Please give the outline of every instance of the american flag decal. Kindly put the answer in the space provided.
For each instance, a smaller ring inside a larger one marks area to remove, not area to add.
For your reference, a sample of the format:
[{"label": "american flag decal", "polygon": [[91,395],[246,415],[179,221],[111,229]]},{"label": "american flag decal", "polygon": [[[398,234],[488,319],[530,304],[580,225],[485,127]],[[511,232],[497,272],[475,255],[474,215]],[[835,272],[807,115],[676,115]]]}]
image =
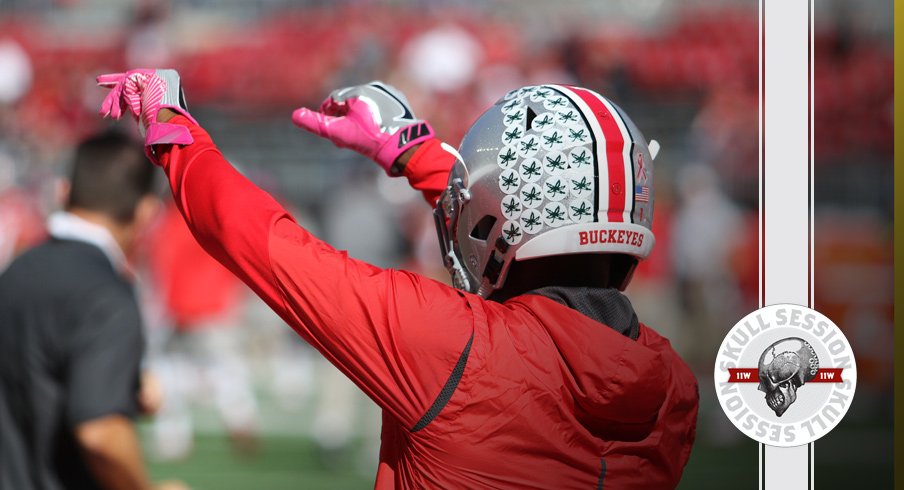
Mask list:
[{"label": "american flag decal", "polygon": [[649,186],[643,185],[635,185],[635,200],[639,202],[648,202],[650,197],[649,190]]}]

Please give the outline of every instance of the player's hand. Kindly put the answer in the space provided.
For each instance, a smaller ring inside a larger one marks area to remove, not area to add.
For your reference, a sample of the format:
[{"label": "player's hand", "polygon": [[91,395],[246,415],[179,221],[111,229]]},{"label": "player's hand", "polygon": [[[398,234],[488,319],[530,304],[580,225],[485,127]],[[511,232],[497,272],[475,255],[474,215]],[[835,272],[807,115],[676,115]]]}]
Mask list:
[{"label": "player's hand", "polygon": [[188,113],[178,74],[174,69],[137,69],[122,73],[108,74],[97,77],[98,85],[112,89],[103,102],[100,112],[101,116],[119,119],[127,110],[140,122],[139,127],[146,145],[165,144],[191,144],[193,140],[187,127],[158,121],[158,113],[163,109],[170,109],[183,115],[194,121]]},{"label": "player's hand", "polygon": [[142,371],[140,389],[138,395],[139,408],[142,414],[147,415],[153,415],[157,413],[163,405],[164,399],[164,390],[159,380],[155,374],[148,370]]},{"label": "player's hand", "polygon": [[366,84],[336,90],[322,103],[319,112],[304,108],[300,108],[293,112],[292,119],[296,125],[312,133],[330,140],[338,147],[352,149],[372,159],[390,175],[401,174],[400,157],[404,154],[410,156],[408,150],[433,137],[434,131],[426,121],[416,119],[405,96],[395,88],[377,81]]}]

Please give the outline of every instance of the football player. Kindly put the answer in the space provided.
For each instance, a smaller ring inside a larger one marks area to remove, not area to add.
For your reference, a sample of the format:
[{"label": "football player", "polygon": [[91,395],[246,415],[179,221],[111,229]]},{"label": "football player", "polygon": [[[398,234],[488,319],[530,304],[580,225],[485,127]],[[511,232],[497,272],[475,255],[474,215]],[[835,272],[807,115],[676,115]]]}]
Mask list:
[{"label": "football player", "polygon": [[150,158],[166,172],[178,207],[201,245],[260,295],[295,331],[330,360],[382,408],[384,415],[377,488],[648,489],[677,486],[694,441],[698,400],[696,379],[665,339],[639,321],[624,291],[638,262],[648,256],[653,246],[653,159],[656,152],[625,113],[607,98],[584,88],[555,85],[525,87],[506,94],[474,123],[457,150],[438,140],[427,122],[416,119],[403,94],[380,82],[335,91],[317,111],[301,108],[292,115],[296,125],[370,157],[392,176],[403,176],[434,205],[442,257],[452,276],[453,287],[405,271],[385,269],[350,258],[306,231],[271,197],[234,170],[186,109],[177,74],[171,70],[135,70],[99,77],[99,83],[112,89],[100,112],[116,119],[128,111],[139,119]]}]

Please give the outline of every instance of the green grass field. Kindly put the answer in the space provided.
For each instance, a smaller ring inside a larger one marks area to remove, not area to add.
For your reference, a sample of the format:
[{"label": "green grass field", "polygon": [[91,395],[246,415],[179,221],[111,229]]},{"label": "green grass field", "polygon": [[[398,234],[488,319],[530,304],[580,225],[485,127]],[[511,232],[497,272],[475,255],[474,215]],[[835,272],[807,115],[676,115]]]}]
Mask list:
[{"label": "green grass field", "polygon": [[[225,435],[197,435],[193,455],[185,461],[165,463],[150,462],[150,472],[155,481],[174,478],[183,480],[195,490],[285,490],[289,489],[334,490],[368,489],[373,487],[373,475],[362,475],[353,464],[355,458],[338,455],[330,464],[324,461],[312,442],[302,437],[290,436],[267,436],[262,441],[259,454],[253,459],[236,458]],[[731,489],[738,490],[757,488],[757,445],[751,441],[743,441],[736,445],[720,448],[699,444],[695,448],[679,488],[683,490]],[[836,452],[833,448],[838,441],[825,441],[817,444],[817,466],[816,477],[819,489],[846,488],[862,488],[864,475],[869,475],[869,488],[881,489],[892,488],[891,453],[882,454],[881,448],[868,446],[858,451],[864,458],[840,465],[831,454]],[[879,455],[868,456],[871,450],[881,450]],[[840,433],[842,443],[849,438]]]},{"label": "green grass field", "polygon": [[342,461],[340,456],[332,465],[326,463],[309,440],[298,437],[267,436],[262,440],[259,452],[254,458],[240,458],[235,455],[225,435],[197,435],[195,441],[195,448],[190,458],[184,461],[161,463],[150,462],[149,469],[153,480],[180,479],[196,490],[271,490],[294,489],[331,489],[340,490],[373,488],[373,477],[360,475],[352,465]]},{"label": "green grass field", "polygon": [[[373,487],[373,479],[359,474],[349,461],[336,460],[332,466],[323,462],[313,443],[303,438],[270,436],[263,439],[260,452],[255,459],[242,459],[235,456],[225,436],[211,435],[198,435],[195,441],[195,449],[191,457],[185,461],[169,463],[150,463],[150,472],[155,481],[174,478],[183,480],[195,490],[280,490],[287,489],[338,490],[367,489]],[[750,479],[756,479],[756,446],[717,450],[698,448],[693,459],[705,464],[689,464],[681,488],[725,488],[721,482],[730,481],[737,482],[747,480],[738,476],[745,473]],[[740,484],[731,488],[748,488]]]},{"label": "green grass field", "polygon": [[[323,454],[309,436],[313,419],[311,402],[291,410],[283,408],[265,393],[261,393],[260,400],[262,434],[257,455],[252,458],[237,456],[214,410],[209,406],[196,406],[193,411],[196,427],[193,451],[187,459],[175,462],[148,462],[153,481],[180,479],[196,490],[353,490],[373,488],[376,464],[375,447],[366,447],[360,435],[344,453]],[[846,420],[835,430],[815,443],[817,488],[824,490],[858,488],[893,489],[892,437],[889,420],[881,417]],[[723,417],[715,408],[705,405],[698,420],[698,437],[678,490],[755,490],[758,486],[758,445],[731,428],[720,437],[713,433],[713,416]],[[369,405],[360,409],[356,426],[361,427],[363,419],[379,418],[377,408]],[[149,421],[145,420],[138,427],[145,444],[149,441]],[[713,442],[722,439],[721,445]]]},{"label": "green grass field", "polygon": [[[195,490],[282,490],[287,489],[340,490],[368,489],[373,487],[373,477],[359,474],[353,464],[340,458],[330,465],[323,462],[313,443],[303,438],[270,436],[263,439],[260,453],[255,459],[242,459],[235,456],[225,436],[199,435],[195,441],[195,450],[188,460],[172,463],[150,463],[150,472],[155,481],[174,478],[183,480]],[[687,468],[680,489],[725,489],[725,482],[733,482],[731,489],[756,488],[756,445],[751,443],[728,449],[696,448],[692,461]],[[743,481],[751,481],[752,485],[744,485]]]}]

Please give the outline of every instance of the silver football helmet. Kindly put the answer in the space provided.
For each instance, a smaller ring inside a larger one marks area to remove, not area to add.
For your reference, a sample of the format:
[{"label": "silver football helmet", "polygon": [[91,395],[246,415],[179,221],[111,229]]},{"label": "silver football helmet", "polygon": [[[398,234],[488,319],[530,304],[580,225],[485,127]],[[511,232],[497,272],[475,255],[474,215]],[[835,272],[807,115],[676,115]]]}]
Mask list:
[{"label": "silver football helmet", "polygon": [[[508,93],[476,121],[465,136],[458,151],[445,147],[457,156],[446,190],[441,195],[434,212],[444,261],[456,287],[486,297],[503,286],[512,262],[557,255],[599,253],[627,254],[641,260],[648,256],[655,242],[651,229],[653,214],[653,161],[659,145],[653,140],[649,146],[637,127],[618,106],[597,93],[583,88],[558,85],[527,86]],[[621,288],[630,280],[630,272]]]}]

